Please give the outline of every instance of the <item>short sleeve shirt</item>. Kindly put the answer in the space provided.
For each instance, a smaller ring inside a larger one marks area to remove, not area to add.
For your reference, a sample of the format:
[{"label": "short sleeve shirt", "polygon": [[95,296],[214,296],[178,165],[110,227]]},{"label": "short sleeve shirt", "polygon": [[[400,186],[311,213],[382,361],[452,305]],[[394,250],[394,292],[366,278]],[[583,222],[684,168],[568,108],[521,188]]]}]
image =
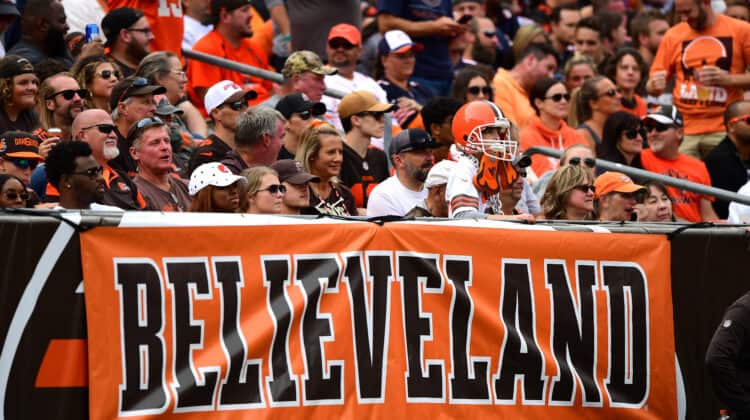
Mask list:
[{"label": "short sleeve shirt", "polygon": [[340,177],[342,183],[350,188],[358,208],[366,208],[369,195],[373,189],[377,185],[388,177],[388,170],[387,157],[383,151],[373,147],[368,148],[364,158],[363,158],[352,148],[344,142],[343,159]]},{"label": "short sleeve shirt", "polygon": [[148,22],[154,38],[151,42],[151,51],[157,51],[168,50],[182,57],[181,50],[182,38],[184,29],[182,4],[181,0],[109,0],[108,5],[110,10],[117,8],[128,7],[142,11]]},{"label": "short sleeve shirt", "polygon": [[188,210],[191,201],[187,183],[183,180],[169,176],[168,180],[170,185],[169,191],[165,191],[142,177],[136,175],[134,182],[138,188],[138,190],[146,201],[146,210],[170,212],[183,212]]}]

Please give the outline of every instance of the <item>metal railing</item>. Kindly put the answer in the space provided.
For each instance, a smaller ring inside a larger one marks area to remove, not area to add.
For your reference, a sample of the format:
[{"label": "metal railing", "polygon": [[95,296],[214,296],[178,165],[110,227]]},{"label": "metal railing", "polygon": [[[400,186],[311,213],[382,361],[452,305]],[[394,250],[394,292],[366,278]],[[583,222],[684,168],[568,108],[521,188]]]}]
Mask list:
[{"label": "metal railing", "polygon": [[[596,165],[606,170],[620,172],[632,177],[642,179],[657,181],[676,188],[682,189],[701,194],[713,196],[724,201],[731,202],[735,202],[750,206],[750,197],[741,195],[725,190],[697,183],[663,175],[648,171],[597,158]],[[562,155],[562,151],[547,147],[535,146],[526,150],[525,155],[541,154],[559,159]]]}]

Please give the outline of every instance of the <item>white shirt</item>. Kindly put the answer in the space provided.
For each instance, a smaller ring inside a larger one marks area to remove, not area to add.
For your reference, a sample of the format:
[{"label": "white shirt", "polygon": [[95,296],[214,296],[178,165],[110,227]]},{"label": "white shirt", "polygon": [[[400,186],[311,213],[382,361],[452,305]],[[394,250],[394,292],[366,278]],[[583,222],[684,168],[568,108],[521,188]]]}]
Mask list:
[{"label": "white shirt", "polygon": [[187,49],[192,49],[193,45],[213,29],[213,25],[204,25],[195,19],[187,15],[184,15],[184,31],[183,35],[182,48]]},{"label": "white shirt", "polygon": [[66,21],[69,26],[69,32],[80,32],[85,34],[85,27],[87,24],[94,23],[100,26],[100,36],[103,41],[105,38],[100,25],[102,20],[106,13],[97,1],[87,0],[62,0],[63,7],[65,12]]},{"label": "white shirt", "polygon": [[399,181],[397,176],[393,175],[376,186],[371,192],[368,199],[367,214],[368,217],[376,217],[390,215],[403,216],[411,210],[415,206],[421,203],[427,198],[428,192],[425,188],[418,192],[407,188]]},{"label": "white shirt", "polygon": [[[356,71],[354,71],[352,81],[338,74],[334,75],[325,76],[326,87],[342,91],[346,93],[350,93],[356,90],[366,90],[374,94],[380,103],[388,103],[387,94],[374,79]],[[338,112],[338,107],[340,99],[333,98],[328,96],[324,96],[321,100],[326,106],[327,110],[327,119],[339,130],[343,131]]]},{"label": "white shirt", "polygon": [[[732,224],[750,224],[750,206],[734,202],[729,203],[729,209],[728,222]],[[738,190],[737,194],[750,197],[750,181]]]}]

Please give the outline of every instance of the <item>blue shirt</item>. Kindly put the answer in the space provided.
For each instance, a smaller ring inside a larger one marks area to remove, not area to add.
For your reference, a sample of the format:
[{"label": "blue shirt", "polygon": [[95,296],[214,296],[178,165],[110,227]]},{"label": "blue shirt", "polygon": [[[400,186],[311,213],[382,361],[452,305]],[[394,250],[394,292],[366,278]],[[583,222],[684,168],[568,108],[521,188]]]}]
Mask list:
[{"label": "blue shirt", "polygon": [[[444,80],[453,80],[453,71],[448,46],[449,38],[438,36],[427,36],[413,39],[414,42],[424,45],[424,51],[416,53],[416,63],[413,76],[421,78]],[[452,17],[452,0],[377,0],[377,10],[382,13],[387,13],[394,16],[416,22],[425,21],[432,21],[444,16]]]}]

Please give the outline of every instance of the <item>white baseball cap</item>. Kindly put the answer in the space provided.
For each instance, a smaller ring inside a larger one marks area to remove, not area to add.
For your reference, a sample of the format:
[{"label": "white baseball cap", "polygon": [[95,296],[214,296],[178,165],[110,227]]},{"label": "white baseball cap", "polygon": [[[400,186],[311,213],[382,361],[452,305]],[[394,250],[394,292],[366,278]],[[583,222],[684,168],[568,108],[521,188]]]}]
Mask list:
[{"label": "white baseball cap", "polygon": [[445,159],[439,162],[432,167],[429,172],[424,185],[426,189],[429,188],[447,183],[451,173],[455,172],[458,164],[454,161]]},{"label": "white baseball cap", "polygon": [[189,194],[193,196],[197,195],[201,190],[207,186],[225,187],[245,178],[234,174],[223,164],[219,162],[210,162],[199,166],[192,172],[189,182]]},{"label": "white baseball cap", "polygon": [[232,102],[243,98],[247,101],[257,98],[257,92],[250,90],[244,91],[241,86],[234,82],[229,80],[222,80],[209,88],[206,93],[204,99],[204,106],[207,114],[210,115],[213,110],[219,106],[227,102]]}]

